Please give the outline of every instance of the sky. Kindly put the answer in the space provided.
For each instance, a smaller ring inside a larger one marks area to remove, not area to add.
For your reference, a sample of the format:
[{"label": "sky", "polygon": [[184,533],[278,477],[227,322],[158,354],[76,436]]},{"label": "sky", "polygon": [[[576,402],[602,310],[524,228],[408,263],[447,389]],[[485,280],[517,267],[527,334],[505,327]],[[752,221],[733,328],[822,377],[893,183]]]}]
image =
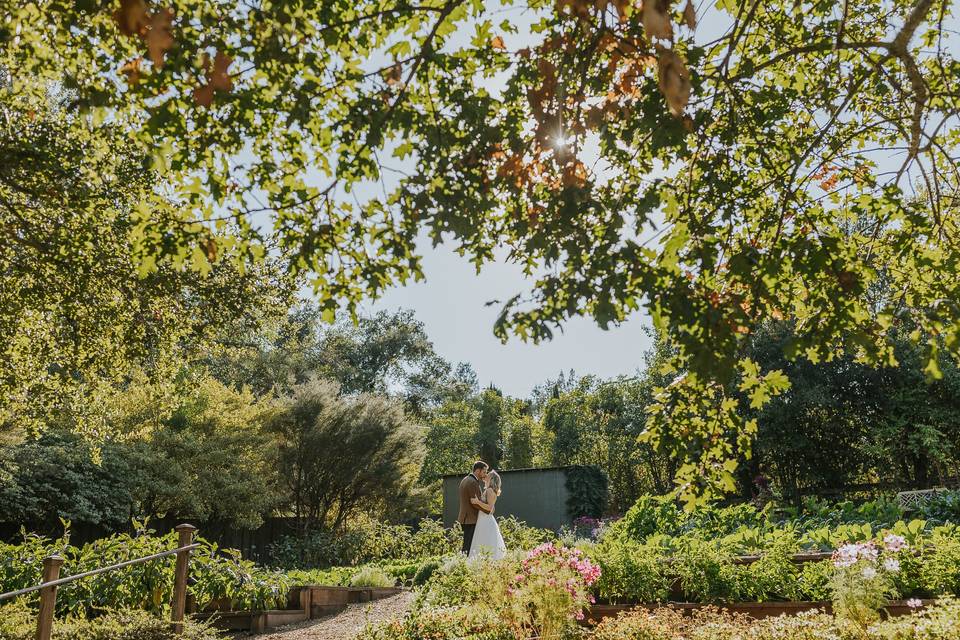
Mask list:
[{"label": "sky", "polygon": [[639,312],[628,318],[624,324],[606,331],[601,329],[590,319],[579,318],[568,321],[552,340],[537,345],[512,338],[504,345],[493,334],[493,326],[500,309],[499,305],[485,306],[488,300],[503,300],[531,288],[519,266],[503,262],[487,264],[480,275],[476,275],[474,267],[447,247],[430,248],[428,243],[424,250],[425,281],[391,288],[379,301],[365,304],[364,310],[371,312],[404,308],[414,309],[418,319],[423,322],[438,354],[452,362],[469,362],[477,373],[481,386],[493,384],[509,396],[526,397],[535,386],[573,368],[579,375],[594,374],[604,378],[634,374],[643,362],[643,354],[652,344],[643,327],[650,325],[649,316]]}]

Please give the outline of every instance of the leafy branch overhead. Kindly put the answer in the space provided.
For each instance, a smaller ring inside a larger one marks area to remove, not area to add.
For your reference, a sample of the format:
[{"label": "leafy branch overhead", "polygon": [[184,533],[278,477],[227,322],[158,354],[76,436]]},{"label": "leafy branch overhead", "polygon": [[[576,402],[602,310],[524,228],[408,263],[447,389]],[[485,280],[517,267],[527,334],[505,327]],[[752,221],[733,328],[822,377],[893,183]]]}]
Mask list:
[{"label": "leafy branch overhead", "polygon": [[[289,257],[292,271],[307,275],[328,317],[395,283],[422,278],[418,237],[449,241],[479,267],[501,254],[525,268],[532,284],[505,304],[494,331],[500,336],[543,341],[572,316],[585,315],[608,327],[643,307],[670,339],[680,378],[660,396],[661,414],[648,424],[650,439],[691,462],[677,480],[692,494],[723,486],[728,457],[748,452],[750,425],[736,419],[737,387],[759,404],[786,387],[781,375],[741,363],[741,347],[765,318],[788,319],[797,325],[787,355],[818,361],[832,358],[845,340],[865,363],[894,363],[890,331],[904,330],[927,349],[929,375],[936,376],[939,352],[960,353],[960,268],[957,158],[960,64],[955,58],[957,23],[946,0],[673,3],[668,0],[532,0],[519,7],[509,0],[395,0],[239,3],[201,0],[124,1],[113,7],[49,0],[2,9],[3,67],[15,70],[9,88],[15,95],[35,91],[39,81],[60,82],[97,121],[119,114],[132,119],[159,172],[180,188],[176,198],[209,226],[235,223],[240,230],[229,256],[251,262],[272,242]],[[193,226],[175,223],[143,225],[147,260],[198,249],[200,263],[223,258]]]}]

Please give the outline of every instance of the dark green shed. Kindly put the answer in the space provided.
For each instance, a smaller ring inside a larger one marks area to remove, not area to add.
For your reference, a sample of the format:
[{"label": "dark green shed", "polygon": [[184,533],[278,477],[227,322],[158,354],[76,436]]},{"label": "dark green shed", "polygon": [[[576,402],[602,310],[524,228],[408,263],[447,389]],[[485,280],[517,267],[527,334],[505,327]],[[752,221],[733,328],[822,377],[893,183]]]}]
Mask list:
[{"label": "dark green shed", "polygon": [[[575,467],[551,467],[508,470],[498,470],[502,480],[502,493],[496,504],[496,517],[513,516],[533,526],[554,530],[558,530],[561,526],[573,524],[568,511],[567,473]],[[459,509],[458,487],[461,480],[469,471],[459,474],[448,474],[443,476],[443,526],[450,527],[455,522]]]}]

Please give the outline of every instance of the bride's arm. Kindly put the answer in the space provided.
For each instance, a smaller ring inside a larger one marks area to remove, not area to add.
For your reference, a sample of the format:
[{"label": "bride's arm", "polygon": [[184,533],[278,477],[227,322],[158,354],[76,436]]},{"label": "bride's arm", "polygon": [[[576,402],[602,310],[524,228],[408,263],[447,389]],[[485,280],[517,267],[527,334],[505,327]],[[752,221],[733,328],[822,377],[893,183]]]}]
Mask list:
[{"label": "bride's arm", "polygon": [[471,503],[477,508],[483,511],[488,514],[492,514],[493,510],[493,505],[485,503],[476,498],[472,498]]},{"label": "bride's arm", "polygon": [[485,496],[486,502],[482,502],[476,499],[477,498],[472,499],[472,503],[479,509],[483,510],[486,514],[492,514],[494,511],[494,506],[498,496],[492,489],[486,489]]}]

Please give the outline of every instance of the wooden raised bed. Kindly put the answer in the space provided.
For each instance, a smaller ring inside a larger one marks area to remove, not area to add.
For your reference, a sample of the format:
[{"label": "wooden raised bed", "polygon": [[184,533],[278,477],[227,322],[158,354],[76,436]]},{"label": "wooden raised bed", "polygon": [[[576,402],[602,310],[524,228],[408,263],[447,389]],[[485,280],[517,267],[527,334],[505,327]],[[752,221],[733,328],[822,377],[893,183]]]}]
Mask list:
[{"label": "wooden raised bed", "polygon": [[[695,610],[708,607],[714,607],[721,610],[746,615],[754,619],[759,619],[784,615],[795,615],[806,611],[820,610],[826,613],[832,613],[830,601],[801,601],[799,602],[749,602],[710,604],[677,602],[646,604],[633,604],[619,605],[601,604],[593,605],[586,614],[586,621],[595,624],[608,617],[614,617],[624,612],[643,610],[652,611],[659,608],[665,607],[680,611],[685,615],[692,615]],[[921,600],[921,607],[917,609],[909,607],[904,599],[889,602],[885,610],[886,614],[892,616],[905,615],[934,603],[934,600]]]},{"label": "wooden raised bed", "polygon": [[223,602],[214,602],[206,611],[193,615],[197,619],[211,621],[214,626],[220,629],[234,631],[247,631],[258,633],[280,626],[328,616],[341,612],[350,604],[378,600],[400,593],[404,589],[398,588],[365,588],[306,585],[292,588],[288,595],[288,608],[279,610],[253,611],[235,611],[227,610],[228,605]]}]

